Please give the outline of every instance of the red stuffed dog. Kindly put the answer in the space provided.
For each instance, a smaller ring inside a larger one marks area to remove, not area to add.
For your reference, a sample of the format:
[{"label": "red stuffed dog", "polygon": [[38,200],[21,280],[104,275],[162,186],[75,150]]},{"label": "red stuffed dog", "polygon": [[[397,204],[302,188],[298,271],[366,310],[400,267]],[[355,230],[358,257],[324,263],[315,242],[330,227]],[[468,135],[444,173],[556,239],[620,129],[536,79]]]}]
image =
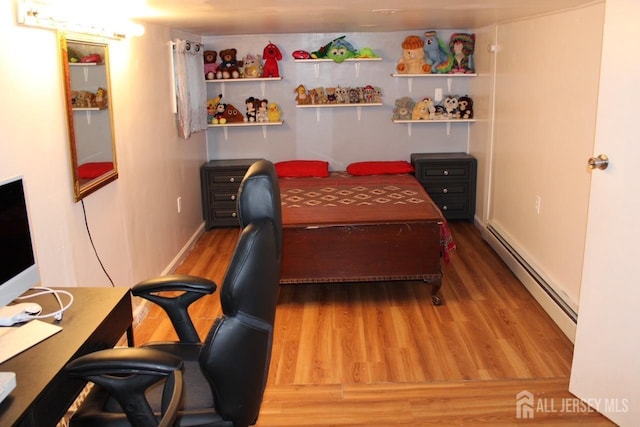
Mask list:
[{"label": "red stuffed dog", "polygon": [[280,77],[279,72],[277,61],[281,60],[282,56],[281,52],[277,46],[273,43],[269,43],[264,49],[263,54],[264,66],[263,73],[263,77]]}]

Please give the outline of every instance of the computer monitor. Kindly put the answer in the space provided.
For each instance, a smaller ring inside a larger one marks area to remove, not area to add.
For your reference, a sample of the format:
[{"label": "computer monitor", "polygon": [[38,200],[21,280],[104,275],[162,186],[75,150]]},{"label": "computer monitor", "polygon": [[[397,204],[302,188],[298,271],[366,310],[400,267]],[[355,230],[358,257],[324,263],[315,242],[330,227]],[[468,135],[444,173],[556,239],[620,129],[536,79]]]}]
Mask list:
[{"label": "computer monitor", "polygon": [[8,178],[0,181],[0,307],[7,305],[29,289],[39,284],[40,280],[38,268],[32,242],[29,218],[24,186],[22,177]]}]

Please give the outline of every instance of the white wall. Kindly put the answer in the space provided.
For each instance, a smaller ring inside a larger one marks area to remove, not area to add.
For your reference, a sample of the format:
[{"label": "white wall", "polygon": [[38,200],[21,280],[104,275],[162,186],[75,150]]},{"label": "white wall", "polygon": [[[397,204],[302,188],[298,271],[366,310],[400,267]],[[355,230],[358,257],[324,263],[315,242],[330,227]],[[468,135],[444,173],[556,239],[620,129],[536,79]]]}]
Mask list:
[{"label": "white wall", "polygon": [[[203,38],[206,48],[212,50],[237,48],[239,59],[248,53],[260,54],[269,41],[275,43],[283,53],[283,60],[278,63],[283,80],[279,82],[270,82],[265,85],[265,97],[281,106],[285,123],[283,127],[268,127],[265,139],[260,128],[229,128],[226,140],[222,129],[209,129],[208,134],[209,158],[264,157],[274,161],[293,159],[321,159],[329,161],[331,169],[343,171],[350,162],[368,160],[408,160],[411,152],[467,152],[469,124],[453,124],[448,135],[446,124],[413,124],[410,136],[407,124],[393,124],[391,120],[395,99],[409,95],[415,100],[425,96],[433,97],[436,86],[442,88],[447,95],[447,78],[413,78],[410,93],[408,79],[391,77],[401,53],[401,43],[408,34],[424,35],[422,31],[383,33],[346,33],[347,39],[357,48],[369,47],[382,57],[381,61],[360,63],[358,76],[353,62],[333,63],[295,63],[290,53],[299,49],[314,51],[341,34],[287,34],[207,37]],[[384,107],[361,108],[360,121],[356,108],[316,109],[296,109],[294,89],[300,83],[309,88],[320,86],[364,86],[368,84],[382,88]],[[245,113],[244,100],[250,96],[262,96],[261,83],[225,83],[223,98]],[[470,79],[453,79],[451,94],[461,95],[469,94]],[[221,90],[219,83],[208,83],[209,97],[215,97]],[[438,35],[447,42],[452,31],[440,30]],[[320,71],[316,77],[316,65]]]},{"label": "white wall", "polygon": [[[169,45],[172,35],[169,29],[148,26],[142,38],[110,42],[112,88],[111,92],[120,179],[84,199],[92,236],[104,265],[117,286],[129,286],[140,280],[163,272],[202,224],[200,197],[199,167],[206,159],[205,135],[201,133],[186,141],[178,138],[170,106],[169,85]],[[0,39],[7,41],[0,53],[0,91],[3,101],[0,107],[0,178],[18,175],[24,176],[32,224],[34,243],[43,286],[110,286],[96,259],[87,236],[81,204],[73,201],[61,67],[56,32],[15,25],[15,2],[0,2]],[[176,196],[182,196],[183,210],[179,215],[176,208]]]},{"label": "white wall", "polygon": [[[493,37],[491,28],[486,31],[486,44],[495,36],[497,47],[495,56],[482,47],[488,58],[486,66],[495,68],[495,100],[487,99],[485,104],[490,110],[494,102],[493,128],[484,130],[480,138],[490,136],[484,147],[474,134],[474,148],[484,160],[486,185],[482,189],[482,199],[486,209],[479,210],[485,217],[479,219],[484,224],[490,224],[500,232],[575,311],[579,298],[590,182],[586,161],[591,155],[593,147],[604,8],[603,3],[582,8],[497,26]],[[536,212],[536,196],[541,198],[540,213]]]}]

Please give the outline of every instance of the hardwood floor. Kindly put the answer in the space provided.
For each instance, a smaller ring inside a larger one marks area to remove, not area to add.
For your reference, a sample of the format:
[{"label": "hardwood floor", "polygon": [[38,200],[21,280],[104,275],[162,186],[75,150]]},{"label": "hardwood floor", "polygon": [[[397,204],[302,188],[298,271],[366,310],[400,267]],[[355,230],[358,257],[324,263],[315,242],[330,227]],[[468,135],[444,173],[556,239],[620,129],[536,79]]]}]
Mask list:
[{"label": "hardwood floor", "polygon": [[[348,426],[399,425],[403,426],[497,424],[567,424],[612,425],[608,420],[579,402],[567,391],[573,346],[481,237],[472,223],[452,223],[451,227],[458,247],[449,263],[443,266],[444,279],[441,293],[444,305],[432,306],[429,285],[417,282],[287,285],[281,287],[277,316],[270,374],[258,426]],[[204,234],[177,272],[208,277],[221,284],[239,230],[219,229]],[[135,329],[136,343],[176,338],[168,321],[157,307],[150,306],[148,315]],[[220,311],[217,293],[194,304],[190,312],[202,337]],[[516,395],[523,391],[532,394],[533,419],[518,419],[516,411]]]}]

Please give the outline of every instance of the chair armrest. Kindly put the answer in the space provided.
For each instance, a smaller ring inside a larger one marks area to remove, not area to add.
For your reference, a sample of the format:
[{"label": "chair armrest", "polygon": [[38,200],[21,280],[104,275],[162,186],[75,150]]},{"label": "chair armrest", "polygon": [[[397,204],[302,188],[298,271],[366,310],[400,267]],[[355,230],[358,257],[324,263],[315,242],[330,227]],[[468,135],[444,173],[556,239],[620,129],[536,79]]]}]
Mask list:
[{"label": "chair armrest", "polygon": [[[99,351],[82,356],[69,363],[65,368],[71,377],[84,379],[92,382],[103,388],[120,403],[132,425],[149,425],[172,426],[177,416],[183,388],[183,379],[182,375],[183,361],[176,356],[157,350],[145,348],[118,348]],[[162,396],[161,409],[162,419],[158,422],[144,394],[148,387],[162,379],[166,379]]]},{"label": "chair armrest", "polygon": [[[186,275],[167,275],[145,280],[132,287],[131,291],[134,296],[138,296],[153,302],[161,307],[167,314],[181,342],[188,343],[201,343],[200,339],[188,313],[188,308],[192,303],[206,295],[215,292],[217,286],[213,281],[199,277]],[[181,292],[181,294],[168,296],[159,295],[160,292]]]}]

